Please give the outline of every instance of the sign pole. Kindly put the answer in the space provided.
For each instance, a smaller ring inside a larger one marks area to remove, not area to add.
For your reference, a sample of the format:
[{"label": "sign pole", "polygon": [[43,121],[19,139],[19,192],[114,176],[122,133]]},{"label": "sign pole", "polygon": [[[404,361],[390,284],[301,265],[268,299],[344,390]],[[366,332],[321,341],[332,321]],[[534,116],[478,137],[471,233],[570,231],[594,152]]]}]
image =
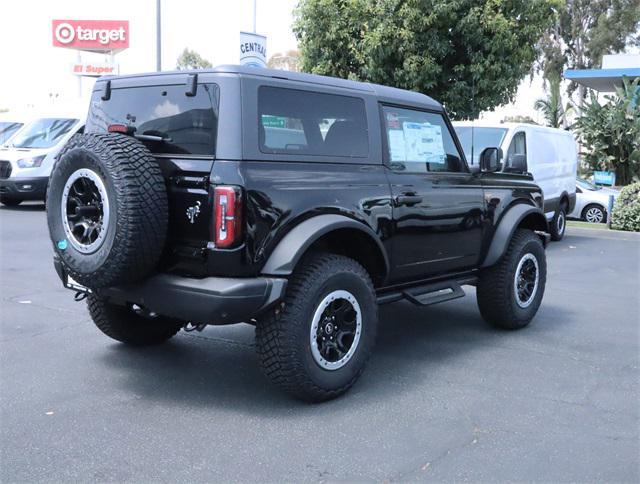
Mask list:
[{"label": "sign pole", "polygon": [[156,0],[156,51],[157,49],[156,57],[157,55],[156,64],[156,69],[158,72],[161,71],[161,0]]},{"label": "sign pole", "polygon": [[253,32],[254,34],[258,31],[256,29],[257,11],[257,0],[254,0],[253,3]]},{"label": "sign pole", "polygon": [[[78,80],[78,98],[82,98],[82,76],[78,75],[80,76],[77,76]],[[82,60],[81,59],[81,54],[79,50],[77,52],[77,60],[78,64],[81,64]]]}]

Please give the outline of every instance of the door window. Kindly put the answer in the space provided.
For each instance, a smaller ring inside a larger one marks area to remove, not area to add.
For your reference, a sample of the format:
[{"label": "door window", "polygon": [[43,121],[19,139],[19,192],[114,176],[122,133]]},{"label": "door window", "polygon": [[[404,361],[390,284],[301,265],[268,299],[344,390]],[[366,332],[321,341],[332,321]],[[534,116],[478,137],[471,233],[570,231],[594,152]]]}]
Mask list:
[{"label": "door window", "polygon": [[514,155],[525,155],[525,164],[526,162],[526,137],[525,132],[520,131],[515,134],[512,140],[508,149],[506,161],[505,170],[511,167],[513,161]]},{"label": "door window", "polygon": [[415,173],[440,172],[465,172],[466,168],[447,125],[441,114],[383,105],[383,118],[386,135],[387,152],[386,156],[391,168],[397,171],[403,171]]}]

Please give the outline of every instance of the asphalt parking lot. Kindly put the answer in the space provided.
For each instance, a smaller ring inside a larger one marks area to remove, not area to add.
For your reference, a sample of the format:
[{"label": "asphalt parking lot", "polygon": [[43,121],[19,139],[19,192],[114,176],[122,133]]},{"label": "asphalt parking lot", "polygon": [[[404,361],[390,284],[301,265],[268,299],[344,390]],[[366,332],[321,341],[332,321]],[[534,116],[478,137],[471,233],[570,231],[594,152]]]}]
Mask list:
[{"label": "asphalt parking lot", "polygon": [[321,405],[302,404],[279,393],[261,376],[253,348],[253,328],[246,325],[212,328],[196,334],[182,332],[166,345],[149,349],[129,349],[106,338],[91,324],[84,303],[73,302],[73,294],[62,288],[53,269],[43,206],[27,205],[12,209],[0,207],[0,421],[1,435],[0,478],[1,482],[38,481],[66,482],[107,481],[151,482],[372,480],[377,481],[640,481],[639,355],[640,236],[631,234],[570,228],[566,238],[548,249],[548,284],[542,307],[531,327],[518,332],[497,331],[482,323],[471,288],[467,298],[423,309],[403,303],[383,307],[377,350],[361,381],[343,398]]}]

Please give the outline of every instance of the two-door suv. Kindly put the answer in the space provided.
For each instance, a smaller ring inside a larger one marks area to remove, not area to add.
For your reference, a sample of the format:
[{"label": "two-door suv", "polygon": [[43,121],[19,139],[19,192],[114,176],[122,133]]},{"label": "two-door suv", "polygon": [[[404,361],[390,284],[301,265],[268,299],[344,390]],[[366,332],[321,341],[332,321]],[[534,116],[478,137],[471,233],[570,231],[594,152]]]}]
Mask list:
[{"label": "two-door suv", "polygon": [[528,175],[499,173],[502,152],[490,147],[481,154],[481,171],[471,171],[442,105],[425,95],[382,86],[306,74],[224,65],[211,70],[100,78],[93,91],[85,132],[72,138],[58,157],[48,187],[48,224],[55,253],[54,265],[65,286],[77,292],[77,300],[87,296],[89,313],[99,329],[111,338],[133,345],[159,344],[184,330],[244,322],[255,325],[257,354],[266,375],[281,388],[298,397],[318,402],[343,394],[360,376],[375,344],[379,305],[403,299],[424,306],[464,296],[463,285],[475,286],[482,317],[499,328],[524,328],[536,314],[543,296],[546,277],[545,246],[548,238],[541,191]]}]

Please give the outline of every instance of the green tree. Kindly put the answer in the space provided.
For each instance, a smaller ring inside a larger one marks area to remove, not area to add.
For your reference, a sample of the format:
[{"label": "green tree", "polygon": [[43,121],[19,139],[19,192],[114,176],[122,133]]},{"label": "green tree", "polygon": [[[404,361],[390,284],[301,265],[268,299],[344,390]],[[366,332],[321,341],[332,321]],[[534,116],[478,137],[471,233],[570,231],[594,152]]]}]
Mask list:
[{"label": "green tree", "polygon": [[[555,22],[546,30],[539,44],[542,55],[538,67],[543,70],[544,77],[548,79],[554,76],[561,76],[564,69],[586,69],[600,66],[604,54],[620,52],[628,45],[640,45],[640,35],[638,31],[640,20],[640,0],[565,0],[565,6],[560,11]],[[580,106],[585,96],[585,88],[572,82],[569,86],[570,95],[578,86]]]},{"label": "green tree", "polygon": [[512,101],[520,81],[529,72],[538,56],[536,46],[544,31],[553,24],[556,11],[562,4],[562,0],[301,0],[296,10],[294,28],[301,51],[303,71],[384,84],[429,94],[445,104],[455,118],[475,118],[479,112]]},{"label": "green tree", "polygon": [[582,154],[584,160],[592,170],[614,170],[616,174],[616,184],[625,185],[634,180],[640,180],[640,78],[636,78],[633,82],[623,77],[623,85],[617,89],[616,94],[605,96],[606,103],[600,104],[596,95],[592,93],[575,125],[583,147],[587,150]]},{"label": "green tree", "polygon": [[565,109],[563,106],[560,83],[560,78],[554,75],[548,82],[548,97],[545,99],[539,99],[535,101],[534,108],[542,113],[548,126],[555,128],[562,128],[565,124],[566,116],[571,109],[569,104]]},{"label": "green tree", "polygon": [[201,56],[196,51],[185,48],[177,60],[176,69],[179,70],[185,70],[196,69],[211,68],[212,66],[211,62]]}]

